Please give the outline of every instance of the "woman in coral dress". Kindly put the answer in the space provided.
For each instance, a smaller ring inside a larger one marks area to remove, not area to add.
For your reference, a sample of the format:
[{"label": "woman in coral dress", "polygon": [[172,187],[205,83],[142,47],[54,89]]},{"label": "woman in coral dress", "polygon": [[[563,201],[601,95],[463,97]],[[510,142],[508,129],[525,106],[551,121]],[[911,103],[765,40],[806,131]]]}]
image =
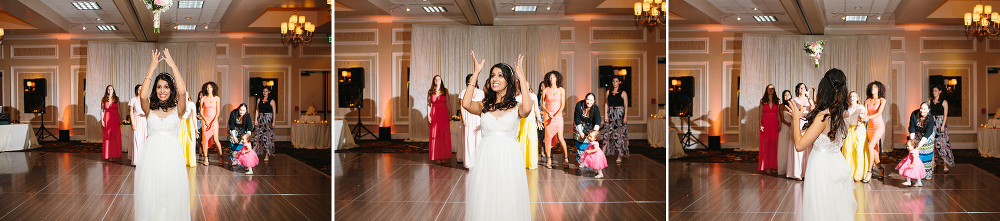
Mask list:
[{"label": "woman in coral dress", "polygon": [[447,105],[448,99],[448,94],[447,89],[443,86],[443,82],[440,75],[436,75],[433,79],[433,84],[431,88],[428,92],[428,105],[429,137],[429,159],[439,164],[445,164],[447,159],[452,157],[452,148],[450,125],[450,110]]},{"label": "woman in coral dress", "polygon": [[545,110],[543,114],[543,122],[545,129],[545,139],[546,167],[551,169],[551,149],[558,143],[562,149],[564,157],[564,167],[569,167],[569,156],[563,133],[564,122],[562,113],[564,108],[565,90],[562,86],[562,75],[557,71],[550,71],[545,76],[545,88],[542,94],[545,105]]},{"label": "woman in coral dress", "polygon": [[[886,103],[885,96],[885,85],[878,81],[875,81],[868,84],[867,89],[867,98],[865,102],[865,106],[868,112],[867,121],[868,119],[867,132],[867,147],[869,154],[869,163],[878,174],[879,179],[884,178],[884,172],[880,165],[880,143],[883,137],[885,130],[885,125],[882,115]],[[864,179],[865,182],[870,181],[872,174],[867,174]]]},{"label": "woman in coral dress", "polygon": [[222,159],[224,159],[221,144],[218,139],[218,123],[220,100],[217,94],[217,84],[213,82],[207,82],[203,84],[201,92],[201,101],[202,111],[199,116],[202,120],[201,126],[202,134],[202,155],[206,156],[203,165],[209,165],[208,154],[208,149],[214,144],[218,147],[217,151],[220,158],[220,166],[222,163]]},{"label": "woman in coral dress", "polygon": [[109,85],[106,88],[106,92],[102,100],[102,145],[102,155],[103,159],[113,160],[121,157],[123,152],[121,142],[122,142],[121,127],[120,128],[121,123],[118,108],[118,104],[119,100],[116,94],[113,86]]}]

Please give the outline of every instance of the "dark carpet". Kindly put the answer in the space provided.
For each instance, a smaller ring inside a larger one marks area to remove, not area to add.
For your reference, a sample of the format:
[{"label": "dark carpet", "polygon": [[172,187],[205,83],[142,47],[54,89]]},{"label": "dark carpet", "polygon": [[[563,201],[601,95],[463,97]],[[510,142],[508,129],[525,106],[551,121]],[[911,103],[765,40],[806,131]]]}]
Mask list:
[{"label": "dark carpet", "polygon": [[[329,175],[331,174],[331,149],[297,149],[292,146],[291,142],[275,142],[275,154],[285,154],[310,166],[320,171]],[[61,142],[53,141],[43,141],[40,148],[32,149],[29,151],[70,153],[101,153],[101,143],[85,143],[78,141]],[[217,147],[214,146],[208,149],[209,154],[217,153]],[[221,144],[226,147],[230,146],[228,142],[223,141]],[[223,149],[228,151],[228,147]]]},{"label": "dark carpet", "polygon": [[[335,153],[397,153],[424,154],[428,153],[428,142],[407,142],[403,140],[377,141],[373,140],[357,140],[359,147],[348,149],[336,150]],[[647,140],[629,140],[629,152],[633,155],[637,154],[645,156],[655,161],[665,165],[666,157],[666,148],[655,148],[651,147]],[[552,154],[562,154],[561,148],[553,148]],[[566,140],[567,147],[575,146],[575,142],[571,140]],[[571,154],[575,156],[576,153]]]},{"label": "dark carpet", "polygon": [[[752,163],[757,164],[759,159],[757,151],[736,151],[733,149],[711,150],[699,149],[697,150],[685,150],[687,157],[669,160],[673,162],[721,163]],[[956,164],[971,164],[995,175],[1000,177],[1000,159],[996,158],[986,158],[982,157],[977,150],[972,150],[963,149],[959,150],[953,150]],[[881,154],[880,159],[883,166],[887,168],[886,173],[888,174],[902,159],[906,157],[907,151],[903,149],[895,149],[894,151]],[[942,170],[941,165],[935,169]]]}]

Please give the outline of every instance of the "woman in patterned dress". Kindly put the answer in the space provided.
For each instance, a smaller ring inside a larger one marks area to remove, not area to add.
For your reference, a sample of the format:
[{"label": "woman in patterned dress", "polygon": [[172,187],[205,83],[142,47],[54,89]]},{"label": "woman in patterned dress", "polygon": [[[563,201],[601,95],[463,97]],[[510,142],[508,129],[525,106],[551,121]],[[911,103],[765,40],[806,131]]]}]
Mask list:
[{"label": "woman in patterned dress", "polygon": [[604,139],[601,145],[607,156],[618,155],[616,163],[621,163],[623,157],[629,157],[628,145],[629,145],[626,115],[628,107],[628,97],[627,92],[624,92],[620,86],[622,82],[619,76],[615,76],[612,80],[612,88],[606,91],[607,97],[605,108],[608,111],[604,120]]},{"label": "woman in patterned dress", "polygon": [[275,102],[270,95],[270,88],[264,87],[262,91],[261,97],[257,98],[256,121],[254,121],[255,129],[252,134],[253,138],[252,146],[253,146],[258,155],[264,155],[264,161],[268,161],[270,156],[274,156],[274,134],[273,129],[275,124],[274,122],[274,118],[276,111]]}]

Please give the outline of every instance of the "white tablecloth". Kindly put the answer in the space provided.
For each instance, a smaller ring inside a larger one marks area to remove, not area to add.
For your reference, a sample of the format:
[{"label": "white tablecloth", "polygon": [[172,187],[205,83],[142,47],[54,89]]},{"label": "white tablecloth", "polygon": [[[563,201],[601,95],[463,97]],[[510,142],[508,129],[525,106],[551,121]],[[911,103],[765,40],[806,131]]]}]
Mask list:
[{"label": "white tablecloth", "polygon": [[128,154],[123,154],[126,158],[130,160],[134,160],[134,143],[132,138],[134,134],[132,130],[132,125],[121,125],[121,131],[122,139],[121,146],[122,151]]},{"label": "white tablecloth", "polygon": [[327,149],[331,148],[331,129],[330,124],[307,124],[293,123],[291,127],[291,140],[294,147],[302,149]]},{"label": "white tablecloth", "polygon": [[27,124],[13,124],[9,125],[0,125],[0,152],[9,151],[14,151],[34,148],[41,147],[34,133],[34,130]]},{"label": "white tablecloth", "polygon": [[336,140],[334,149],[346,149],[353,148],[359,146],[355,142],[351,133],[351,130],[343,119],[338,119],[334,121],[333,129],[334,128],[333,134],[337,134],[337,137],[334,137]]},{"label": "white tablecloth", "polygon": [[667,137],[669,145],[668,152],[669,159],[679,158],[688,156],[684,152],[684,147],[681,145],[680,140],[679,131],[671,127],[668,132]]},{"label": "white tablecloth", "polygon": [[660,118],[649,118],[647,121],[647,139],[651,146],[655,148],[662,148],[666,147],[666,119]]},{"label": "white tablecloth", "polygon": [[987,157],[1000,158],[1000,129],[996,129],[978,128],[978,143],[977,147],[980,153],[983,157]]}]

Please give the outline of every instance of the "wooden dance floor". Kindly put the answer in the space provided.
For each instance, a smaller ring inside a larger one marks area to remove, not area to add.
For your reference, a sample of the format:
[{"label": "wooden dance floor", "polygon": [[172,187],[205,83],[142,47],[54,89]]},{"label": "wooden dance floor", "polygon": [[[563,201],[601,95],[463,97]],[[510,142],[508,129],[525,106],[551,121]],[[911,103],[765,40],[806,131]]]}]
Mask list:
[{"label": "wooden dance floor", "polygon": [[[437,165],[428,160],[427,154],[334,153],[335,218],[341,220],[463,220],[465,207],[465,182],[468,172],[461,164]],[[609,167],[604,169],[605,179],[593,179],[594,172],[587,172],[582,176],[577,174],[576,169],[562,169],[562,155],[555,155],[553,169],[547,169],[542,166],[535,170],[527,170],[532,216],[533,220],[666,220],[666,167],[639,154],[634,154],[619,165],[615,165],[614,158],[609,158]]]},{"label": "wooden dance floor", "polygon": [[[2,152],[0,158],[0,220],[133,220],[133,182],[135,167],[102,161],[100,153]],[[262,161],[255,169],[255,175],[250,176],[218,166],[217,160],[210,166],[199,165],[195,168],[188,168],[191,191],[191,220],[329,220],[331,216],[330,176],[286,155],[277,155],[266,163]],[[219,159],[216,154],[209,159]]]},{"label": "wooden dance floor", "polygon": [[[755,164],[695,163],[670,162],[669,215],[671,220],[800,220],[802,204],[802,182],[778,176],[760,175]],[[855,220],[1000,220],[1000,179],[981,169],[968,164],[959,164],[947,174],[936,171],[932,180],[925,180],[922,187],[906,187],[900,184],[906,180],[897,173],[887,174],[885,182],[874,179],[869,183],[856,182],[854,194],[859,206]]]}]

